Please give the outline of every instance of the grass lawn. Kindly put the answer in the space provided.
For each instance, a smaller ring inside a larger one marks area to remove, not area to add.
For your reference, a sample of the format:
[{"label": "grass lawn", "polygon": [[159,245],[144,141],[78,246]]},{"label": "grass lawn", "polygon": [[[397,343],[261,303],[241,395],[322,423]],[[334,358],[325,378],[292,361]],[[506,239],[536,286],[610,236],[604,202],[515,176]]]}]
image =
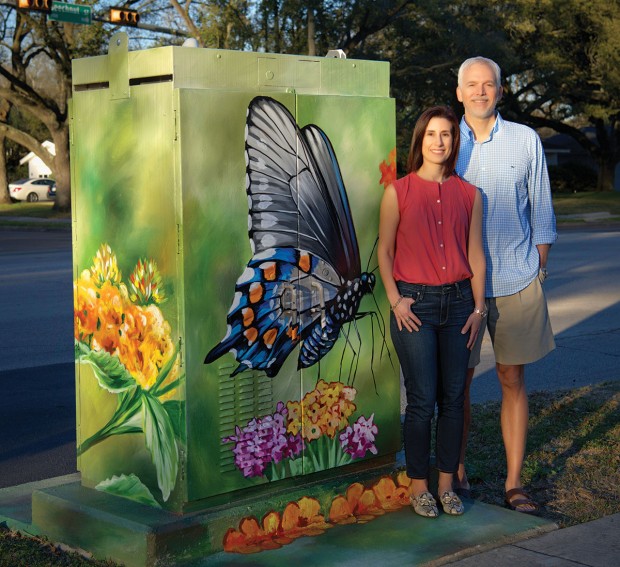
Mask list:
[{"label": "grass lawn", "polygon": [[600,212],[609,212],[613,217],[620,216],[620,191],[612,192],[586,192],[569,194],[559,193],[553,195],[553,202],[556,215],[561,215],[585,213]]},{"label": "grass lawn", "polygon": [[53,210],[54,201],[49,201],[33,203],[21,202],[5,204],[0,203],[0,217],[10,218],[11,217],[30,217],[50,219],[58,219],[65,218],[70,219],[70,212],[63,213],[57,212]]},{"label": "grass lawn", "polygon": [[[541,515],[565,527],[590,521],[608,515],[620,512],[620,390],[620,380],[572,390],[553,392],[538,392],[530,395],[530,416],[528,442],[523,471],[523,482],[532,498],[543,505]],[[475,406],[466,462],[473,497],[484,502],[503,505],[504,499],[505,457],[499,422],[499,401]]]},{"label": "grass lawn", "polygon": [[[530,397],[530,423],[527,454],[524,466],[524,481],[531,496],[543,505],[541,515],[565,527],[589,521],[620,511],[620,380],[571,390],[533,393]],[[473,418],[467,460],[473,498],[488,503],[502,506],[504,497],[505,460],[500,428],[499,401],[473,405]],[[28,538],[0,528],[0,567],[47,567],[55,565],[82,567],[111,567],[114,563],[90,561],[76,554],[70,554],[41,539]]]}]

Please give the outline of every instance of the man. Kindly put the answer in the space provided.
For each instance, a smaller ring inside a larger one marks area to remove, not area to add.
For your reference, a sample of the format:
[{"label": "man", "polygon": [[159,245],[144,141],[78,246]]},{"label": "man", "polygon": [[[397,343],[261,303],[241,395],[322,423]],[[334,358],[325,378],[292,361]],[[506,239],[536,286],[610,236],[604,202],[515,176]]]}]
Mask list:
[{"label": "man", "polygon": [[[524,365],[538,360],[555,348],[545,297],[541,285],[545,278],[548,252],[557,237],[548,176],[543,149],[538,135],[529,127],[503,120],[495,108],[502,95],[500,68],[494,61],[480,56],[463,61],[458,74],[457,98],[464,105],[464,114],[461,124],[461,145],[456,171],[467,181],[477,186],[483,195],[483,236],[486,260],[486,323],[494,348],[497,375],[502,389],[501,424],[507,462],[506,504],[513,509],[525,513],[538,513],[538,505],[523,490],[521,476],[528,426],[528,403],[524,377]],[[480,362],[480,348],[485,328],[481,328],[477,342],[472,351],[467,379],[465,427],[460,467],[455,479],[455,492],[467,495],[469,487],[463,461],[470,418],[469,390],[475,367]]]}]

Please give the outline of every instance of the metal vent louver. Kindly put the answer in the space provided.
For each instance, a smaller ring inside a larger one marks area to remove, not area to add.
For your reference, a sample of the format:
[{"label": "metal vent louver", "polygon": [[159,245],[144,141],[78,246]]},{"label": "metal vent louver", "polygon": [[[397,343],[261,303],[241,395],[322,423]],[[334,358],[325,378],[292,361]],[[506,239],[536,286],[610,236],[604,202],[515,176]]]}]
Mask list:
[{"label": "metal vent louver", "polygon": [[[273,407],[272,379],[266,376],[264,372],[259,372],[247,370],[232,378],[230,376],[236,366],[232,364],[224,364],[218,368],[219,432],[219,439],[235,434],[235,425],[242,427],[255,417],[272,413]],[[222,444],[220,448],[220,472],[228,472],[236,470],[230,444]]]}]

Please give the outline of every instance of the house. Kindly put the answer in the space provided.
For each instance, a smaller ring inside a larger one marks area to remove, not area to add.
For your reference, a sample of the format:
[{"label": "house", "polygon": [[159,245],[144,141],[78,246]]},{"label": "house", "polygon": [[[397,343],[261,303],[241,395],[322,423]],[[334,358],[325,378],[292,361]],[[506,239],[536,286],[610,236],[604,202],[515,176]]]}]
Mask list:
[{"label": "house", "polygon": [[[34,152],[30,152],[20,160],[19,164],[22,165],[26,163],[28,164],[28,178],[43,178],[51,176],[51,171],[39,157]],[[53,155],[55,155],[55,144],[47,140],[41,144]]]}]

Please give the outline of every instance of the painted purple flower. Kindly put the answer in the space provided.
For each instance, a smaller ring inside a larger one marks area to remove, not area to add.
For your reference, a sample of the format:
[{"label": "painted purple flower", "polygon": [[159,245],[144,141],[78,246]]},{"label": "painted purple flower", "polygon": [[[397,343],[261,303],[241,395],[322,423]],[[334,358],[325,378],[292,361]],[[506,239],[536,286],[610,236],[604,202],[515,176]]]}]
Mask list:
[{"label": "painted purple flower", "polygon": [[374,413],[367,419],[363,416],[360,416],[353,426],[348,426],[345,431],[339,435],[341,446],[344,452],[350,454],[352,459],[356,459],[364,457],[367,451],[376,455],[378,451],[374,443],[375,437],[378,432],[377,426],[373,423]]},{"label": "painted purple flower", "polygon": [[222,439],[223,443],[234,442],[235,446],[232,450],[235,456],[235,464],[243,473],[246,478],[263,475],[266,468],[270,463],[278,463],[287,458],[294,458],[300,454],[303,448],[303,441],[299,432],[296,436],[286,434],[286,418],[288,411],[284,403],[278,402],[275,414],[251,419],[243,429],[236,425],[235,434]]}]

